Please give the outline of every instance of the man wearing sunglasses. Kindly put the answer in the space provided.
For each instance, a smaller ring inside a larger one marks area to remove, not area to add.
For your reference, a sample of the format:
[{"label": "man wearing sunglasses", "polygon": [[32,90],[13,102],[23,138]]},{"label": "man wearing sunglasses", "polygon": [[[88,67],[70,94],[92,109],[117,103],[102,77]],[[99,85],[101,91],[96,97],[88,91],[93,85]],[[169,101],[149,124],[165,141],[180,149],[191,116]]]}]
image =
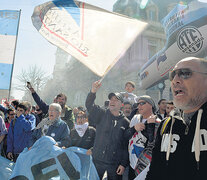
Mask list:
[{"label": "man wearing sunglasses", "polygon": [[94,103],[96,97],[96,93],[101,86],[100,81],[97,81],[92,84],[91,92],[88,95],[86,101],[86,107],[90,115],[89,124],[91,120],[96,126],[96,135],[92,154],[93,160],[100,178],[101,180],[106,170],[107,172],[107,179],[111,179],[115,180],[122,179],[122,175],[124,172],[125,168],[128,164],[128,151],[127,149],[128,139],[125,138],[124,133],[128,129],[129,125],[129,121],[120,110],[122,106],[123,100],[121,93],[111,93],[108,95],[109,101],[109,109],[102,108]]},{"label": "man wearing sunglasses", "polygon": [[159,120],[155,114],[156,110],[156,108],[155,103],[151,97],[147,95],[144,95],[139,98],[137,105],[139,114],[134,115],[130,123],[130,129],[128,129],[129,143],[128,147],[129,151],[130,167],[129,174],[129,178],[130,180],[135,178],[137,176],[134,174],[140,174],[147,166],[150,162],[152,153],[152,150],[154,146],[155,140],[155,135],[158,127],[160,123],[160,118]]},{"label": "man wearing sunglasses", "polygon": [[165,119],[160,126],[157,135],[156,145],[153,151],[151,166],[147,176],[147,180],[155,179],[164,180],[162,179],[174,180],[189,179],[187,180],[206,179],[207,175],[206,173],[207,161],[207,61],[204,59],[192,57],[188,57],[178,62],[170,74],[171,86],[174,99],[174,104],[178,110],[175,110],[170,117]]}]

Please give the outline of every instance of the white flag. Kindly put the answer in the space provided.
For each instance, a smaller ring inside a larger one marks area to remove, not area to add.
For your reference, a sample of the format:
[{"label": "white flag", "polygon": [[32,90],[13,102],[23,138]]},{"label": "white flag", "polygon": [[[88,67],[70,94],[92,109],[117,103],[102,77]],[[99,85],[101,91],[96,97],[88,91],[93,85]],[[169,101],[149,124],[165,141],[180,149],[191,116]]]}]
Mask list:
[{"label": "white flag", "polygon": [[100,76],[104,76],[126,51],[139,34],[143,31],[147,24],[144,22],[107,11],[97,7],[81,2],[70,0],[58,0],[45,3],[36,7],[32,16],[33,24],[37,29],[48,41],[66,51],[80,61],[89,68],[96,74]]}]

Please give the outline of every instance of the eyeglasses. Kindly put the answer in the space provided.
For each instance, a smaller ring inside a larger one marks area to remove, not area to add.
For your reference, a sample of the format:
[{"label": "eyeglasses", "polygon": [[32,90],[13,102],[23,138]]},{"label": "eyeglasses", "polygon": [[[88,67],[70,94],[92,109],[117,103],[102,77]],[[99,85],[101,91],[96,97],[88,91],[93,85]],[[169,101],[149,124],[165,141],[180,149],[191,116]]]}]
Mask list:
[{"label": "eyeglasses", "polygon": [[16,114],[10,114],[8,115],[14,116]]},{"label": "eyeglasses", "polygon": [[82,116],[77,116],[77,120],[79,118],[80,119],[84,119],[86,117]]},{"label": "eyeglasses", "polygon": [[136,106],[141,105],[142,106],[146,104],[146,102],[140,102],[136,104],[138,105]]},{"label": "eyeglasses", "polygon": [[169,78],[171,82],[174,78],[176,74],[177,74],[179,78],[184,79],[188,79],[192,76],[193,72],[199,73],[202,74],[207,74],[207,72],[202,72],[194,71],[188,68],[181,68],[183,69],[178,69],[173,71],[169,73]]}]

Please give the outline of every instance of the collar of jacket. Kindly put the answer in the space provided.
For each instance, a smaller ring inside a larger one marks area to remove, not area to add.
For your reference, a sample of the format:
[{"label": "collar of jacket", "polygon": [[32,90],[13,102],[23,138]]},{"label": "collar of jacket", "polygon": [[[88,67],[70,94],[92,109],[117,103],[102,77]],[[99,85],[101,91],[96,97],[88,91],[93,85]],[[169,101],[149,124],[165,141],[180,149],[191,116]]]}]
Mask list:
[{"label": "collar of jacket", "polygon": [[58,127],[61,122],[61,118],[57,118],[59,119],[52,125]]},{"label": "collar of jacket", "polygon": [[107,110],[112,117],[119,119],[123,117],[124,117],[124,115],[122,111],[119,111],[119,115],[118,116],[114,116],[108,108]]},{"label": "collar of jacket", "polygon": [[[183,111],[180,109],[175,109],[170,112],[170,116],[171,116],[179,120],[183,121],[184,124],[186,124],[186,123],[183,118]],[[192,116],[194,116],[198,113],[195,112],[199,112],[198,111],[199,109],[203,109],[203,110],[207,108],[207,102],[205,102],[197,111],[194,112],[196,113]]]}]

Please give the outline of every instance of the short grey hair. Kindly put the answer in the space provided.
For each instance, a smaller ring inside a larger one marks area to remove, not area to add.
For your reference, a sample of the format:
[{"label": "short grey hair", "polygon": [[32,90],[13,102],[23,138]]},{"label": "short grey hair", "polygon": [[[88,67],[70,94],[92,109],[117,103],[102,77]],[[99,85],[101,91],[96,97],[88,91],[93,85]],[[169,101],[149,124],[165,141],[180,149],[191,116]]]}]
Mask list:
[{"label": "short grey hair", "polygon": [[200,66],[200,67],[205,73],[207,70],[207,60],[203,58],[199,58]]},{"label": "short grey hair", "polygon": [[56,103],[53,103],[49,105],[49,109],[50,107],[54,107],[56,111],[61,112],[62,110],[62,106],[61,108],[60,104]]},{"label": "short grey hair", "polygon": [[181,60],[184,61],[192,60],[199,63],[199,68],[205,72],[206,72],[207,66],[207,60],[203,58],[193,57],[187,57]]}]

